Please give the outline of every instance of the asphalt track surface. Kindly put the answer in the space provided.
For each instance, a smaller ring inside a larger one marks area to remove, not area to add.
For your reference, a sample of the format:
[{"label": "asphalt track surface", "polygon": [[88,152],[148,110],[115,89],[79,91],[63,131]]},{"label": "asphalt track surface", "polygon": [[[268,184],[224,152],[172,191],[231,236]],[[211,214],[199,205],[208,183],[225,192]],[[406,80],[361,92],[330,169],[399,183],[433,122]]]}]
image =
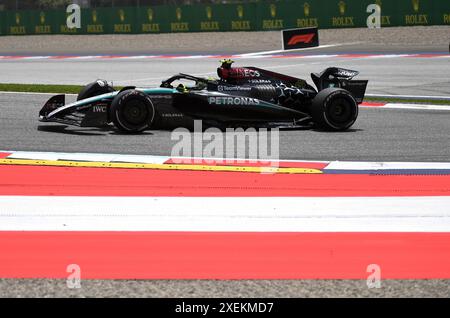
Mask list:
[{"label": "asphalt track surface", "polygon": [[[448,138],[450,134],[450,112],[435,110],[410,110],[361,108],[357,123],[347,132],[334,133],[308,130],[280,131],[279,147],[281,159],[324,160],[394,161],[423,161],[446,162],[450,161],[450,150]],[[5,150],[47,151],[64,152],[82,152],[135,154],[171,155],[172,148],[179,140],[171,140],[171,131],[149,131],[139,135],[124,135],[116,132],[89,128],[81,128],[49,123],[38,123],[36,114],[50,95],[0,93],[0,149]],[[69,101],[75,96],[68,96]]]},{"label": "asphalt track surface", "polygon": [[[368,289],[365,281],[356,280],[320,281],[83,281],[81,290],[69,290],[63,280],[0,280],[0,297],[160,297],[382,297],[450,297],[450,282],[446,280],[396,281],[382,281],[382,289]],[[379,109],[363,108],[353,130],[341,133],[329,133],[310,130],[280,132],[280,159],[329,160],[402,161],[432,161],[449,162],[450,111]],[[170,155],[172,144],[170,131],[151,131],[141,135],[122,135],[112,132],[93,129],[82,129],[52,124],[44,125],[37,122],[37,113],[49,95],[0,93],[0,150],[15,150],[77,152],[97,152],[137,154]],[[174,73],[183,72],[206,75],[212,75],[217,63],[214,59],[199,60],[69,61],[0,61],[0,82],[31,83],[70,83],[81,84],[100,78],[111,80],[116,84],[128,84],[141,86],[156,85],[164,78]],[[239,61],[239,64],[250,64],[306,78],[310,72],[320,70],[330,65],[354,68],[361,71],[361,78],[370,79],[369,93],[444,95],[450,93],[450,64],[448,59],[332,59],[319,59],[303,60],[258,58]],[[345,52],[407,53],[412,52],[444,52],[444,45],[420,44],[408,46],[356,44],[340,47],[316,50],[313,54]],[[251,52],[251,47],[239,53]],[[265,50],[269,46],[257,48]]]},{"label": "asphalt track surface", "polygon": [[362,280],[282,280],[260,281],[249,280],[237,281],[192,280],[180,281],[163,280],[155,281],[82,281],[80,289],[68,289],[65,280],[4,280],[0,281],[0,297],[144,297],[148,298],[163,297],[187,298],[194,297],[214,297],[237,298],[243,297],[272,298],[293,297],[297,298],[322,297],[438,297],[449,297],[450,280],[386,280],[381,282],[381,288],[368,288],[366,282]]}]

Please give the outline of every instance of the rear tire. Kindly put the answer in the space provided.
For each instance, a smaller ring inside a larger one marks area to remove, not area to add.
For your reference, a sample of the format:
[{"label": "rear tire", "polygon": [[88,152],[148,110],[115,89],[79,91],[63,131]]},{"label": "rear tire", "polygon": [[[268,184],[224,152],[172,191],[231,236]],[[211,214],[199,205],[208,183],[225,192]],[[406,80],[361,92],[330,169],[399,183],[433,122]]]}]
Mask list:
[{"label": "rear tire", "polygon": [[125,90],[127,91],[120,92],[114,99],[111,105],[110,114],[112,121],[117,129],[120,131],[128,133],[138,133],[150,128],[155,116],[155,111],[154,106],[150,98],[143,92],[135,90]]},{"label": "rear tire", "polygon": [[341,131],[349,129],[355,122],[358,116],[358,105],[351,93],[343,89],[337,88],[328,88],[319,92],[312,102],[311,111],[311,115],[315,124],[321,129],[332,131]]}]

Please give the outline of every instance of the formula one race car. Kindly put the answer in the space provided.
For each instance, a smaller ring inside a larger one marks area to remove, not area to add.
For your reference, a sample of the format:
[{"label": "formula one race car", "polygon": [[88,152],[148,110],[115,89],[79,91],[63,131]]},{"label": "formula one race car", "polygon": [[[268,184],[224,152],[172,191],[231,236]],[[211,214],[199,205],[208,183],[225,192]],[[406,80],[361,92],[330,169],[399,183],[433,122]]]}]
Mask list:
[{"label": "formula one race car", "polygon": [[254,67],[245,67],[233,68],[231,60],[221,60],[222,64],[217,70],[219,79],[202,78],[185,74],[178,74],[161,83],[161,87],[147,89],[132,87],[126,87],[117,92],[105,80],[99,80],[86,86],[79,94],[76,102],[65,105],[65,95],[58,95],[51,98],[40,111],[39,116],[41,122],[55,122],[84,127],[96,127],[113,126],[121,132],[136,133],[151,129],[173,129],[177,127],[193,127],[194,120],[201,120],[204,126],[224,128],[225,127],[282,127],[294,128],[299,127],[316,127],[323,130],[339,131],[349,129],[358,117],[358,104],[363,101],[368,81],[362,80],[351,80],[360,72],[333,67],[322,72],[311,74],[316,89],[301,79]]}]

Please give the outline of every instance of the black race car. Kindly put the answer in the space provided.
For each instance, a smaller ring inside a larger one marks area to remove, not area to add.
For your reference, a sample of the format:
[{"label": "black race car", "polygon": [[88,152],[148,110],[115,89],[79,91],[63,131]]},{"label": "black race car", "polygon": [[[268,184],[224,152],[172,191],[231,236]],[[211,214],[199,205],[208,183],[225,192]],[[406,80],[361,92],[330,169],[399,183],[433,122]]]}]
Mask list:
[{"label": "black race car", "polygon": [[193,127],[194,120],[202,120],[204,127],[282,127],[293,128],[316,127],[324,130],[339,131],[349,129],[358,117],[358,104],[363,101],[368,80],[352,80],[359,72],[335,67],[327,68],[324,72],[311,74],[316,89],[304,80],[254,67],[232,67],[232,60],[222,60],[222,65],[217,69],[218,79],[211,79],[182,74],[176,75],[162,82],[160,88],[147,88],[125,87],[117,91],[105,81],[100,80],[86,86],[79,94],[76,102],[65,105],[65,95],[58,95],[51,98],[40,111],[39,118],[41,122],[55,122],[84,127],[113,127],[123,132],[136,133],[152,129],[173,129],[177,127]]}]

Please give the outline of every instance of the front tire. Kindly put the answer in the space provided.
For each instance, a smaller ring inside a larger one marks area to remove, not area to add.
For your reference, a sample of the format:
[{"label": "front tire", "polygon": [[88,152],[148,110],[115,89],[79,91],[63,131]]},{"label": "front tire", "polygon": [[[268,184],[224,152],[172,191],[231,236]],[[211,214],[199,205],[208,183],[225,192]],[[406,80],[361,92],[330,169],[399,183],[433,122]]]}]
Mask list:
[{"label": "front tire", "polygon": [[311,115],[315,124],[322,130],[341,131],[349,129],[355,122],[358,116],[358,105],[351,93],[346,90],[339,88],[328,88],[319,92],[312,102],[311,111]]},{"label": "front tire", "polygon": [[155,116],[155,111],[154,106],[150,98],[143,92],[135,90],[125,90],[127,91],[120,92],[114,99],[111,105],[110,113],[112,121],[118,130],[127,133],[138,133],[150,128]]}]

